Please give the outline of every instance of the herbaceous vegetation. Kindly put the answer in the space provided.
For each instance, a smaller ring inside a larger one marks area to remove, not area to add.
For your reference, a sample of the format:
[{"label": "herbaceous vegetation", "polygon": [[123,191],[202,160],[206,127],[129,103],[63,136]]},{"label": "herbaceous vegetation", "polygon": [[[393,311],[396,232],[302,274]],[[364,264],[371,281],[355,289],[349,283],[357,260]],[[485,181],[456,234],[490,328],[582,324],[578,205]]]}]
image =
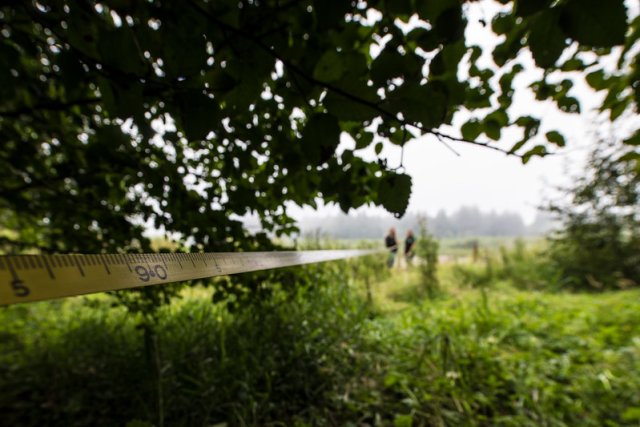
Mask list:
[{"label": "herbaceous vegetation", "polygon": [[[567,115],[585,112],[576,87],[587,87],[603,118],[625,133],[599,143],[584,176],[567,190],[572,203],[551,202],[563,226],[549,241],[487,251],[479,240],[471,262],[438,263],[438,243],[425,231],[418,240],[415,267],[406,271],[388,271],[382,257],[234,276],[142,290],[9,307],[0,311],[0,425],[126,425],[130,427],[182,425],[636,425],[640,420],[640,323],[638,302],[638,208],[640,68],[638,41],[640,22],[636,5],[620,0],[499,0],[495,15],[471,13],[484,3],[457,0],[341,1],[334,0],[150,1],[44,1],[4,2],[0,10],[0,253],[30,253],[187,251],[249,251],[281,248],[297,226],[286,210],[287,203],[314,207],[320,201],[337,204],[343,211],[374,204],[402,217],[412,192],[412,180],[395,160],[382,157],[382,140],[401,147],[414,139],[454,148],[462,143],[527,161],[561,150],[572,140],[531,113],[516,114],[512,106],[518,79],[534,75],[534,81],[523,90]],[[239,219],[248,212],[258,216],[263,231],[251,234]],[[474,23],[497,38],[495,47],[475,38]],[[153,227],[166,235],[155,243],[143,233]],[[360,153],[369,146],[378,157],[368,161]],[[510,130],[517,130],[518,138],[497,142]],[[337,150],[343,137],[355,147]]]},{"label": "herbaceous vegetation", "polygon": [[291,274],[314,277],[315,285],[292,294],[279,285],[271,298],[239,310],[223,302],[211,304],[204,289],[195,288],[183,294],[182,299],[160,309],[152,340],[142,329],[138,317],[122,307],[113,308],[104,295],[7,307],[1,311],[0,407],[3,414],[0,425],[87,425],[239,425],[479,425],[635,426],[640,419],[640,337],[640,301],[637,289],[602,293],[597,295],[518,290],[504,274],[478,290],[458,281],[451,265],[439,266],[440,292],[432,299],[424,291],[418,267],[372,284],[373,301],[367,301],[362,269],[386,269],[384,256],[290,269]]}]

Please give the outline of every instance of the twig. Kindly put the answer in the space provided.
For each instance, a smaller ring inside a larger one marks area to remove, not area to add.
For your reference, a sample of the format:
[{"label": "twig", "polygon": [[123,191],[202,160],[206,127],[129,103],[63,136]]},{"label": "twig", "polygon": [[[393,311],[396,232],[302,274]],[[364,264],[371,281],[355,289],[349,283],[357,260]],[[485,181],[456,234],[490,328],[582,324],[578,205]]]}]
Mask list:
[{"label": "twig", "polygon": [[89,97],[65,102],[54,100],[29,107],[25,106],[15,110],[5,111],[0,111],[0,117],[14,118],[23,115],[32,113],[39,110],[52,111],[64,111],[72,107],[77,106],[89,105],[97,103],[101,101],[101,97]]},{"label": "twig", "polygon": [[459,157],[462,156],[445,141],[443,136],[436,134],[435,133],[436,138],[448,149],[455,155]]},{"label": "twig", "polygon": [[409,121],[383,108],[376,103],[352,94],[333,84],[319,80],[309,75],[303,70],[276,51],[273,47],[266,44],[261,40],[253,35],[222,21],[205,9],[194,0],[189,0],[189,4],[197,11],[223,28],[234,33],[255,44],[272,57],[282,62],[286,68],[314,85],[320,86],[345,98],[370,108],[377,112],[381,115],[391,119],[403,125],[415,127],[424,133],[432,134],[452,141],[465,143],[491,149],[509,155],[517,157],[522,157],[520,154],[513,153],[508,150],[492,145],[488,142],[483,142],[465,139],[448,135],[434,129],[426,129],[421,124]]}]

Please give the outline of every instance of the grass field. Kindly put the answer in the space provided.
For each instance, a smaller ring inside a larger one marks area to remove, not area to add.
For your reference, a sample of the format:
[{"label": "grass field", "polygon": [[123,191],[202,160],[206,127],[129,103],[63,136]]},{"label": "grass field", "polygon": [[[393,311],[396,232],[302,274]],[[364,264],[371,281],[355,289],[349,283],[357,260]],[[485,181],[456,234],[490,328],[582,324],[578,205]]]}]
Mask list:
[{"label": "grass field", "polygon": [[[121,307],[112,307],[107,296],[82,297],[1,308],[0,312],[0,425],[127,425],[131,427],[211,425],[248,426],[468,425],[473,426],[638,426],[640,422],[640,289],[596,294],[543,293],[515,290],[506,280],[478,290],[458,284],[451,265],[440,270],[441,292],[433,299],[426,298],[416,271],[396,271],[387,279],[372,283],[373,302],[367,303],[362,281],[347,275],[342,283],[308,288],[294,299],[283,293],[249,309],[234,311],[210,302],[208,290],[189,290],[183,299],[161,310],[158,323],[150,327]],[[339,263],[338,271],[352,271],[353,264]]]}]

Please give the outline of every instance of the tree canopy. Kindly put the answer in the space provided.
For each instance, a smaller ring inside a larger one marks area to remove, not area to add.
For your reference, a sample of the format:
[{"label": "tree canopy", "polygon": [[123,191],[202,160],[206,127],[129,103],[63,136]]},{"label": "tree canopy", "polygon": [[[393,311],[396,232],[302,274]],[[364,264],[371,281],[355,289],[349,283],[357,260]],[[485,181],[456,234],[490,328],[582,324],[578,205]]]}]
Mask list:
[{"label": "tree canopy", "polygon": [[[540,119],[530,115],[516,117],[510,110],[514,79],[524,71],[520,53],[528,51],[543,76],[529,88],[539,100],[552,100],[562,112],[580,113],[580,102],[570,91],[577,78],[605,94],[601,107],[613,119],[638,112],[640,101],[639,17],[633,18],[622,0],[501,0],[500,12],[485,23],[501,40],[495,48],[484,48],[470,36],[468,10],[474,3],[455,0],[340,1],[336,0],[92,1],[45,1],[7,2],[0,9],[0,201],[1,237],[5,250],[38,249],[55,252],[150,249],[144,234],[145,223],[178,237],[190,250],[246,250],[268,243],[264,235],[249,236],[238,217],[250,212],[258,214],[266,231],[285,234],[296,227],[284,208],[286,202],[314,206],[317,200],[336,203],[345,211],[366,204],[380,205],[399,216],[405,212],[411,191],[411,178],[382,159],[367,162],[356,151],[386,140],[401,146],[416,136],[432,135],[435,143],[470,144],[528,159],[565,145],[565,138],[558,130],[539,135]],[[506,147],[495,143],[507,127],[520,127],[523,137]],[[459,112],[472,116],[457,132],[443,130]],[[637,160],[638,129],[627,141],[627,160]],[[355,150],[337,148],[346,135],[355,141]],[[488,54],[494,64],[482,66]]]}]

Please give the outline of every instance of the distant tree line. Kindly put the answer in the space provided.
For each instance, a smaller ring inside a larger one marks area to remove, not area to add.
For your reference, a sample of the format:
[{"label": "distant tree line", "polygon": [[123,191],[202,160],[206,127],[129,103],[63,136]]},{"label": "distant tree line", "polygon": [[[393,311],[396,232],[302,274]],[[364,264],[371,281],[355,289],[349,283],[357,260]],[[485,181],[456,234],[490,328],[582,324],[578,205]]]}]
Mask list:
[{"label": "distant tree line", "polygon": [[390,216],[385,216],[360,213],[354,215],[340,214],[309,218],[302,218],[299,222],[300,231],[302,235],[319,234],[337,238],[376,238],[384,235],[389,227],[395,227],[402,233],[407,229],[418,230],[420,218],[426,218],[430,233],[437,237],[499,236],[516,236],[544,234],[552,229],[554,223],[548,214],[539,213],[532,224],[526,225],[520,214],[512,212],[484,212],[475,206],[464,206],[449,214],[442,209],[434,216],[417,213],[408,213],[401,219],[395,219]]}]

